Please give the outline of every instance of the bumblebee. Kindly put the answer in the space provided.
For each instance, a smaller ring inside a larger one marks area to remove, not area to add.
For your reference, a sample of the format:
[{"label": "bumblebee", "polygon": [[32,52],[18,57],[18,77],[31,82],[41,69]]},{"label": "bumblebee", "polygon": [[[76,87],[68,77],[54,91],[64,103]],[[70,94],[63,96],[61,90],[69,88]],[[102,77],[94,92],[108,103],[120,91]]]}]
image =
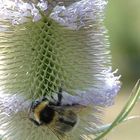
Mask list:
[{"label": "bumblebee", "polygon": [[[78,117],[76,113],[74,112],[72,108],[77,106],[79,105],[61,105],[62,97],[62,90],[61,88],[58,94],[58,101],[55,101],[55,99],[53,98],[54,101],[49,101],[46,97],[43,97],[42,99],[32,102],[29,113],[29,118],[35,125],[40,126],[45,126],[43,125],[51,126],[58,132],[62,133],[69,132],[75,127],[78,121]],[[31,116],[32,113],[32,118]]]}]

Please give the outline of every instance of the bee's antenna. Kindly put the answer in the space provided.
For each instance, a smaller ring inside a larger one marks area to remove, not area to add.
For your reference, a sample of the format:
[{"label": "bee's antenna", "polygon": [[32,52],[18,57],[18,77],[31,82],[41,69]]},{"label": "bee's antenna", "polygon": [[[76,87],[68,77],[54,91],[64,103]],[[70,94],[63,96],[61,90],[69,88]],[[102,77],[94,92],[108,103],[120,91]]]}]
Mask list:
[{"label": "bee's antenna", "polygon": [[42,99],[42,101],[48,101],[48,98],[45,96],[43,96]]}]

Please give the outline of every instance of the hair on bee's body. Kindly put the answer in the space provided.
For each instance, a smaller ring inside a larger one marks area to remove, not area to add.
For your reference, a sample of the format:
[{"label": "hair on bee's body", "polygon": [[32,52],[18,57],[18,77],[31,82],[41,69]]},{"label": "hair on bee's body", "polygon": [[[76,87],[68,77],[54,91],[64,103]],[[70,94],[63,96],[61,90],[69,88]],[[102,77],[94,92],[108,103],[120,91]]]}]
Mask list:
[{"label": "hair on bee's body", "polygon": [[50,107],[49,107],[47,102],[43,101],[39,103],[36,107],[33,112],[35,119],[38,123],[38,125],[41,125],[42,123],[49,124],[53,119],[55,115],[55,111]]},{"label": "hair on bee's body", "polygon": [[50,101],[45,97],[44,96],[41,100],[37,100],[32,103],[29,114],[30,115],[32,112],[33,116],[34,117],[29,116],[29,118],[32,122],[38,126],[49,125],[53,126],[54,129],[61,133],[63,133],[71,131],[76,125],[78,121],[78,115],[72,110],[72,106],[73,107],[78,105],[61,105],[62,96],[61,92],[59,92],[58,97],[58,101]]}]

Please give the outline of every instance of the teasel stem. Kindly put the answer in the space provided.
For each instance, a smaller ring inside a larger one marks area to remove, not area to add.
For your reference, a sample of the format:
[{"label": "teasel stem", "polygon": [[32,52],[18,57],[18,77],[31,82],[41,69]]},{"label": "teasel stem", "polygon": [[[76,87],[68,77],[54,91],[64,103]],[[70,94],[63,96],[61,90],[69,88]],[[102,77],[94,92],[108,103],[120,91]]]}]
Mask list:
[{"label": "teasel stem", "polygon": [[140,96],[140,79],[139,79],[136,84],[132,91],[130,96],[126,104],[122,110],[116,118],[112,123],[110,126],[110,124],[106,125],[103,129],[103,127],[99,128],[99,131],[97,132],[102,132],[102,131],[104,132],[100,134],[93,140],[99,140],[104,137],[113,129],[121,123],[127,120],[129,120],[129,117],[128,119],[126,118],[133,108],[138,100]]}]

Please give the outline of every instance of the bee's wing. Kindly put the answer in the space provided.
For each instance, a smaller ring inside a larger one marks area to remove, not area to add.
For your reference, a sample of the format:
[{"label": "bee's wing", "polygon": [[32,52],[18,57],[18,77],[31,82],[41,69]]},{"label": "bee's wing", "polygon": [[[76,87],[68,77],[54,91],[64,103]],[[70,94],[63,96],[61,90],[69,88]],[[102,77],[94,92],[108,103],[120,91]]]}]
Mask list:
[{"label": "bee's wing", "polygon": [[[77,105],[73,105],[69,106],[64,106],[54,107],[57,113],[58,112],[58,117],[66,117],[64,118],[69,119],[69,122],[73,122],[74,119],[76,119],[76,123],[73,128],[69,125],[66,125],[60,122],[55,124],[53,127],[53,129],[59,130],[64,133],[62,133],[66,139],[66,140],[70,138],[69,137],[74,140],[77,140],[75,139],[79,138],[79,134],[82,134],[84,138],[87,134],[88,135],[90,136],[91,132],[93,134],[92,137],[94,137],[94,130],[96,130],[96,125],[97,127],[98,123],[99,125],[101,120],[99,118],[100,116],[99,111],[102,111],[99,109],[98,111],[98,107],[89,106]],[[76,116],[73,117],[72,115],[70,116],[68,115],[69,111],[72,111]],[[66,133],[69,132],[71,133]],[[88,136],[87,137],[88,139]]]},{"label": "bee's wing", "polygon": [[78,104],[80,105],[76,104],[74,105],[68,105],[56,106],[52,106],[52,107],[56,112],[60,112],[65,111],[63,112],[70,110],[76,113],[79,113],[87,109],[87,106],[82,105]]}]

